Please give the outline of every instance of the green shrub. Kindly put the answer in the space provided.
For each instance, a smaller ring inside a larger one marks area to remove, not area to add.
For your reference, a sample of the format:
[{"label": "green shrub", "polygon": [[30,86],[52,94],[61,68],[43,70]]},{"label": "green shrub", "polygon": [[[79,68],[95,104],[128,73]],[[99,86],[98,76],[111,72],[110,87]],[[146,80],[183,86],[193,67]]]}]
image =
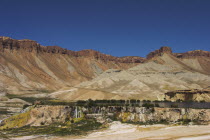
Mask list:
[{"label": "green shrub", "polygon": [[158,103],[155,103],[155,107],[160,107]]},{"label": "green shrub", "polygon": [[141,106],[144,107],[148,108],[147,109],[155,107],[154,106],[154,104],[149,103],[145,103]]}]

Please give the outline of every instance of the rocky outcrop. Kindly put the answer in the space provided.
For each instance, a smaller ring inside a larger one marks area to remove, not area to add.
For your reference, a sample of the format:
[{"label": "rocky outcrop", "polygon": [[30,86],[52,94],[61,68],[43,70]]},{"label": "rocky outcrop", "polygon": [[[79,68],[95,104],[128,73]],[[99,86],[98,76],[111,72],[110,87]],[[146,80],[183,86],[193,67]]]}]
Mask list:
[{"label": "rocky outcrop", "polygon": [[202,57],[200,56],[206,57],[210,57],[210,52],[201,50],[196,50],[192,51],[189,51],[185,53],[174,53],[173,55],[177,57],[178,58],[189,58]]},{"label": "rocky outcrop", "polygon": [[159,49],[149,53],[147,56],[147,59],[150,59],[157,56],[161,56],[165,53],[172,54],[172,51],[170,47],[164,46]]},{"label": "rocky outcrop", "polygon": [[210,96],[209,98],[210,92],[210,90],[208,89],[194,89],[190,90],[179,90],[167,92],[165,94],[165,99],[169,101],[202,101],[209,102],[210,100]]},{"label": "rocky outcrop", "polygon": [[140,63],[144,62],[145,59],[141,57],[134,57],[130,56],[126,57],[116,57],[109,55],[103,54],[97,51],[91,50],[73,51],[62,48],[58,46],[42,46],[38,43],[35,41],[26,39],[20,40],[10,39],[12,38],[6,37],[0,37],[0,51],[5,51],[3,50],[7,49],[11,51],[18,50],[23,50],[27,52],[45,53],[60,54],[66,54],[75,57],[89,57],[101,60],[107,62],[107,61],[111,61],[123,63]]},{"label": "rocky outcrop", "polygon": [[[73,51],[62,48],[58,46],[43,46],[38,43],[35,41],[27,39],[20,40],[16,40],[8,37],[2,37],[4,36],[0,37],[0,51],[4,51],[5,49],[9,49],[10,51],[19,50],[23,50],[29,52],[44,53],[61,54],[65,54],[70,55],[76,57],[89,57],[102,60],[105,61],[111,61],[123,63],[143,63],[146,59],[142,57],[135,56],[117,57],[116,57],[98,52],[99,51],[89,50]],[[191,58],[199,56],[210,57],[210,52],[201,50],[194,50],[196,51],[191,51],[184,53],[173,53],[174,56],[178,58]],[[159,49],[149,53],[146,58],[150,59],[157,56],[161,56],[165,53],[172,54],[172,52],[171,48],[167,46],[164,46]]]},{"label": "rocky outcrop", "polygon": [[143,57],[133,56],[120,57],[116,57],[109,55],[103,54],[97,51],[91,50],[83,50],[81,51],[75,52],[75,54],[76,56],[91,57],[101,60],[106,61],[114,61],[124,63],[142,63],[146,60]]},{"label": "rocky outcrop", "polygon": [[149,53],[147,56],[147,59],[150,59],[157,56],[162,56],[164,53],[171,54],[176,57],[179,58],[189,58],[202,57],[200,56],[206,57],[210,57],[210,52],[208,51],[198,50],[190,51],[183,53],[172,53],[172,51],[170,47],[164,46],[159,49]]},{"label": "rocky outcrop", "polygon": [[6,49],[8,49],[12,51],[15,50],[24,50],[29,52],[36,51],[38,52],[41,48],[41,45],[36,42],[36,41],[24,39],[25,40],[15,40],[8,37],[0,37],[0,50],[3,51]]},{"label": "rocky outcrop", "polygon": [[26,123],[33,126],[48,125],[54,123],[60,122],[64,123],[66,121],[72,119],[70,118],[74,118],[73,112],[74,110],[75,109],[67,106],[38,106],[32,109],[31,108],[30,115],[30,120]]}]

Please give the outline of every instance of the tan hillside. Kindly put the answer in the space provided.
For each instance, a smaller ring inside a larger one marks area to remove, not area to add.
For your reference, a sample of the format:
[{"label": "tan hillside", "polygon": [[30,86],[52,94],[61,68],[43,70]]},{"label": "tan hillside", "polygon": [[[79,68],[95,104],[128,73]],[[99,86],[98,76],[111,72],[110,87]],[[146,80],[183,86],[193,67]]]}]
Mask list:
[{"label": "tan hillside", "polygon": [[210,69],[210,52],[198,50],[184,53],[173,53],[170,47],[163,47],[148,54],[147,58],[127,56],[129,57],[116,57],[98,52],[93,50],[83,50],[78,52],[67,50],[57,46],[43,46],[34,41],[25,39],[23,40],[17,40],[6,37],[0,37],[0,90],[2,93],[19,94],[27,96],[45,96],[51,93],[49,96],[54,98],[58,98],[64,100],[79,100],[92,98],[93,99],[129,99],[127,98],[160,100],[164,98],[164,93],[173,90],[198,89],[204,88],[210,85]]},{"label": "tan hillside", "polygon": [[90,80],[100,74],[104,71],[110,69],[126,69],[136,65],[144,61],[144,58],[138,57],[116,57],[108,55],[92,50],[85,50],[77,52],[71,51],[55,46],[42,46],[36,42],[31,40],[16,40],[6,37],[0,37],[0,89],[9,93],[13,94],[42,93],[46,93],[57,90],[63,87],[76,85],[84,81]]},{"label": "tan hillside", "polygon": [[[204,88],[210,85],[210,77],[206,68],[209,64],[209,58],[207,57],[204,59],[201,57],[179,58],[166,49],[168,51],[158,51],[159,54],[152,57],[150,56],[145,63],[138,65],[127,70],[121,70],[123,71],[115,70],[107,70],[97,77],[90,81],[87,81],[77,85],[77,88],[84,88],[97,91],[110,93],[124,97],[128,99],[141,99],[160,100],[164,100],[164,93],[175,90],[200,89]],[[71,97],[66,93],[62,95],[56,96],[56,92],[52,96],[58,98],[62,96],[63,99],[69,100],[73,100],[78,98],[74,98],[73,94],[78,94],[77,90],[73,93],[71,93]],[[84,92],[80,94],[82,96],[87,92]],[[91,96],[87,98],[95,98]]]}]

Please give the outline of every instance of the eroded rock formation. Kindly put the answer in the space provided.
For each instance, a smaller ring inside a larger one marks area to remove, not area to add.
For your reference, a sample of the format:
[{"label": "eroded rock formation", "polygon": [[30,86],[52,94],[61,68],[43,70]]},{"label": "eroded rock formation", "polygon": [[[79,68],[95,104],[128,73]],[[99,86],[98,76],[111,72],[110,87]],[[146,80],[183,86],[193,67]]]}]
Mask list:
[{"label": "eroded rock formation", "polygon": [[[162,99],[163,94],[171,90],[178,90],[192,88],[202,88],[205,86],[209,85],[210,65],[210,61],[209,52],[203,51],[194,51],[181,54],[173,53],[170,47],[165,46],[155,51],[148,54],[147,59],[140,57],[134,57],[130,56],[126,57],[116,57],[98,52],[93,50],[71,51],[57,46],[43,46],[35,41],[26,39],[22,40],[17,40],[6,37],[0,37],[0,89],[8,93],[15,94],[19,94],[42,93],[46,94],[61,89],[58,93],[60,97],[70,100],[78,99],[80,94],[83,95],[88,92],[79,92],[84,88],[89,90],[88,94],[97,93],[96,97],[99,96],[105,98],[108,93],[111,93],[108,98],[122,96],[126,98],[132,96],[132,98],[149,99]],[[62,88],[73,87],[77,86],[79,93],[75,93],[75,96],[71,96],[65,93],[62,96],[63,91],[68,91],[72,94],[73,90]],[[119,72],[108,72],[104,72],[109,69],[119,70]],[[91,83],[81,83],[89,80]],[[95,80],[90,81],[95,78]]]},{"label": "eroded rock formation", "polygon": [[26,39],[20,40],[10,39],[12,38],[6,37],[0,37],[0,50],[3,51],[6,49],[11,50],[9,51],[18,50],[24,50],[28,52],[44,53],[61,54],[65,54],[70,55],[76,57],[89,57],[105,61],[105,62],[110,61],[118,62],[123,63],[140,63],[144,62],[145,59],[141,57],[128,56],[126,57],[116,57],[109,55],[103,54],[97,51],[91,50],[72,51],[70,50],[65,49],[58,46],[42,46],[38,43],[35,41]]},{"label": "eroded rock formation", "polygon": [[191,90],[180,90],[172,91],[165,93],[166,97],[165,95],[166,98],[164,99],[171,101],[200,101],[209,102],[210,100],[209,96],[210,94],[210,89],[193,89]]},{"label": "eroded rock formation", "polygon": [[192,51],[189,51],[185,53],[174,53],[173,55],[177,57],[178,58],[188,58],[203,57],[210,57],[210,52],[201,50],[196,50]]},{"label": "eroded rock formation", "polygon": [[[0,124],[0,129],[7,128],[16,128],[28,125],[33,126],[49,125],[55,123],[64,123],[73,120],[74,118],[78,118],[82,119],[87,118],[88,114],[90,116],[102,117],[106,118],[111,115],[112,117],[116,117],[117,121],[128,122],[134,122],[147,123],[151,122],[156,123],[174,123],[182,121],[188,121],[206,124],[209,124],[210,120],[210,109],[200,109],[178,108],[162,108],[154,107],[156,108],[134,107],[127,107],[123,106],[113,107],[114,106],[106,107],[102,107],[96,111],[95,108],[97,107],[91,107],[87,108],[83,107],[57,106],[38,106],[30,108],[24,112],[18,115],[12,116],[4,120]],[[78,112],[79,113],[84,114],[78,116]]]},{"label": "eroded rock formation", "polygon": [[178,58],[185,59],[185,58],[189,58],[204,57],[210,57],[210,52],[206,51],[200,50],[189,51],[184,53],[172,53],[172,49],[171,48],[167,46],[164,46],[159,49],[149,53],[147,56],[147,59],[150,59],[157,56],[161,56],[165,53],[170,54]]},{"label": "eroded rock formation", "polygon": [[0,89],[12,94],[27,93],[40,93],[40,91],[49,91],[56,90],[68,86],[73,86],[85,81],[89,80],[97,76],[107,69],[127,69],[136,65],[143,62],[145,58],[137,57],[116,57],[109,55],[103,54],[97,51],[91,50],[73,51],[62,48],[58,46],[43,46],[35,41],[26,39],[22,40],[18,40],[12,39],[8,37],[0,37]]},{"label": "eroded rock formation", "polygon": [[165,53],[170,54],[172,54],[172,51],[170,47],[164,46],[159,49],[149,53],[147,56],[147,59],[150,59],[157,56],[161,56]]}]

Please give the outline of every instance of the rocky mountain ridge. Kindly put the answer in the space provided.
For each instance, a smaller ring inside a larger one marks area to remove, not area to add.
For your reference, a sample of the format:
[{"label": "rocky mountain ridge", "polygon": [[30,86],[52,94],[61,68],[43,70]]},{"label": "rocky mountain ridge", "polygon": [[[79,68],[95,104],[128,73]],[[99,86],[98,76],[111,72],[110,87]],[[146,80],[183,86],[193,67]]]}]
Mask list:
[{"label": "rocky mountain ridge", "polygon": [[149,59],[153,58],[154,57],[163,55],[165,53],[172,54],[172,51],[170,47],[164,46],[159,49],[149,53],[146,58]]},{"label": "rocky mountain ridge", "polygon": [[[173,53],[170,47],[165,46],[155,51],[148,54],[147,58],[127,56],[129,57],[116,57],[98,52],[99,51],[89,50],[75,51],[67,50],[57,46],[43,46],[35,41],[26,39],[21,40],[17,40],[6,37],[0,37],[0,87],[1,91],[12,94],[16,94],[35,95],[41,93],[48,94],[55,90],[52,97],[57,97],[57,93],[63,98],[69,100],[82,99],[86,99],[91,97],[95,99],[101,98],[116,99],[120,98],[124,99],[133,97],[138,98],[144,97],[147,99],[162,99],[162,94],[173,89],[177,90],[181,89],[196,88],[203,88],[210,85],[210,81],[209,77],[210,73],[210,61],[209,52],[205,51],[192,51],[185,53]],[[69,92],[62,92],[64,91],[71,91]],[[75,90],[74,88],[79,88]]]},{"label": "rocky mountain ridge", "polygon": [[33,40],[25,39],[19,40],[13,39],[9,37],[0,36],[0,51],[5,51],[3,50],[8,49],[12,51],[15,50],[24,50],[28,52],[44,53],[61,54],[65,54],[70,55],[74,57],[91,57],[97,59],[99,59],[105,61],[113,61],[123,63],[141,63],[145,62],[146,59],[150,59],[156,56],[160,56],[165,53],[170,54],[178,58],[191,58],[201,56],[206,57],[210,57],[210,52],[208,51],[198,50],[190,51],[183,53],[173,53],[171,48],[167,46],[163,46],[159,49],[149,53],[146,58],[141,57],[137,56],[133,56],[117,57],[101,53],[97,51],[89,49],[89,50],[74,51],[68,50],[58,46],[43,46]]},{"label": "rocky mountain ridge", "polygon": [[185,53],[174,53],[173,55],[177,57],[178,58],[186,58],[201,57],[210,57],[210,52],[208,51],[199,50],[195,50],[193,51],[189,51]]},{"label": "rocky mountain ridge", "polygon": [[89,57],[102,60],[106,62],[109,61],[111,61],[123,63],[140,63],[144,62],[145,59],[142,57],[133,56],[119,57],[115,57],[110,55],[104,54],[94,50],[89,50],[73,51],[62,48],[58,46],[43,46],[38,43],[35,41],[26,39],[20,40],[10,39],[12,38],[6,37],[0,37],[0,51],[4,51],[5,49],[9,49],[10,51],[19,50],[24,50],[28,52],[44,53],[59,54],[66,54],[75,57]]},{"label": "rocky mountain ridge", "polygon": [[210,52],[208,51],[198,50],[190,51],[183,53],[173,53],[171,48],[166,46],[164,46],[159,49],[149,53],[146,58],[146,59],[150,59],[155,57],[163,55],[165,53],[170,54],[178,58],[184,59],[185,58],[189,58],[204,57],[210,57]]}]

